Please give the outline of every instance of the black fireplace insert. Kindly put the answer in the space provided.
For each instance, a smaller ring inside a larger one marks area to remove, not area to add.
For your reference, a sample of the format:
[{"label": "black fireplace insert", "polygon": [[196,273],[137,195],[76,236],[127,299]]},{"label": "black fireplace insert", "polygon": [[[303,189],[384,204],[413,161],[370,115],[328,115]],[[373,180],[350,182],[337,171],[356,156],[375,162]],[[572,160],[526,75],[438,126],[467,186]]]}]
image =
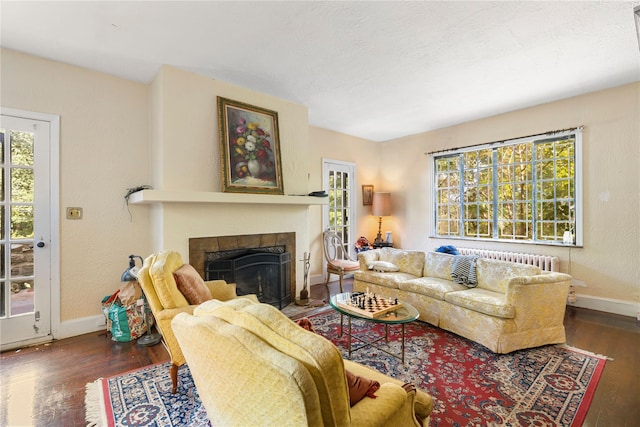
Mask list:
[{"label": "black fireplace insert", "polygon": [[239,250],[230,255],[213,260],[206,260],[204,268],[205,280],[224,280],[229,283],[237,283],[236,291],[238,295],[256,294],[260,302],[269,304],[281,309],[292,302],[290,287],[291,281],[291,256],[289,252],[279,253],[257,249],[258,250]]}]

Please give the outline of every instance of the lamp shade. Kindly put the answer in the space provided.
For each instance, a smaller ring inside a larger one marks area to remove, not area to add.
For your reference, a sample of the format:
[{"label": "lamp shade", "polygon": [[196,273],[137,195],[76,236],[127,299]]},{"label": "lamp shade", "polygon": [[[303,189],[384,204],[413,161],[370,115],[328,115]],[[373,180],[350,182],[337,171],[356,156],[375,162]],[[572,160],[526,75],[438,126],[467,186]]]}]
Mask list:
[{"label": "lamp shade", "polygon": [[373,196],[372,205],[372,215],[377,216],[387,216],[391,215],[390,193],[386,192],[374,192]]}]

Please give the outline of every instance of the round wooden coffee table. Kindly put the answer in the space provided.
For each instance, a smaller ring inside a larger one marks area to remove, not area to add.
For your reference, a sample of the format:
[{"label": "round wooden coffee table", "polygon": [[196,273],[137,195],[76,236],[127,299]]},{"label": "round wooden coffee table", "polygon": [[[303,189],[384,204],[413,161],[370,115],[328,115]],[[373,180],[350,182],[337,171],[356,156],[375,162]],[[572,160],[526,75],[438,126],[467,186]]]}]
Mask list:
[{"label": "round wooden coffee table", "polygon": [[[349,358],[351,358],[351,353],[366,347],[373,347],[390,355],[399,358],[404,365],[405,341],[405,324],[417,320],[419,316],[418,311],[411,305],[405,302],[399,301],[402,305],[377,317],[371,317],[348,307],[348,301],[350,301],[353,293],[347,292],[334,295],[330,299],[330,305],[341,314],[340,327],[340,337],[343,333],[343,316],[347,316],[347,341]],[[385,335],[372,341],[367,341],[352,334],[352,319],[360,319],[367,322],[385,324]],[[388,335],[389,325],[401,325],[401,355],[395,354],[375,344],[384,339],[387,344],[389,341]],[[364,344],[355,348],[352,348],[352,339]]]}]

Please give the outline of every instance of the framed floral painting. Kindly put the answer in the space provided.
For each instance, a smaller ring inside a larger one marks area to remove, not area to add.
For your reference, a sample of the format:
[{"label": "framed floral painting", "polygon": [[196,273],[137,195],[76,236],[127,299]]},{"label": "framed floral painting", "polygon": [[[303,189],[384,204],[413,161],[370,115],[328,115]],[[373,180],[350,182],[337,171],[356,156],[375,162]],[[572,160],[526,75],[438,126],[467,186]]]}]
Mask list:
[{"label": "framed floral painting", "polygon": [[282,173],[280,153],[278,118],[277,112],[243,103],[218,96],[218,121],[220,138],[223,192],[257,193],[270,194],[283,194]]}]

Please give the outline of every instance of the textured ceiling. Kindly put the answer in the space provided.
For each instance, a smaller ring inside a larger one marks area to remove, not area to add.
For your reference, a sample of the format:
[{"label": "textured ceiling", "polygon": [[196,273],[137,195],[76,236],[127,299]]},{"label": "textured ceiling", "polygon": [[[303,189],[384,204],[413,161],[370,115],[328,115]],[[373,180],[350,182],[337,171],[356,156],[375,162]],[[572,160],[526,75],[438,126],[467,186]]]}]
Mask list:
[{"label": "textured ceiling", "polygon": [[639,1],[478,2],[225,2],[203,1],[160,2],[150,1],[110,2],[0,1],[1,26],[0,43],[4,47],[146,83],[150,82],[164,63],[308,106],[310,124],[375,141],[383,141],[640,80],[640,54],[633,12]]}]

